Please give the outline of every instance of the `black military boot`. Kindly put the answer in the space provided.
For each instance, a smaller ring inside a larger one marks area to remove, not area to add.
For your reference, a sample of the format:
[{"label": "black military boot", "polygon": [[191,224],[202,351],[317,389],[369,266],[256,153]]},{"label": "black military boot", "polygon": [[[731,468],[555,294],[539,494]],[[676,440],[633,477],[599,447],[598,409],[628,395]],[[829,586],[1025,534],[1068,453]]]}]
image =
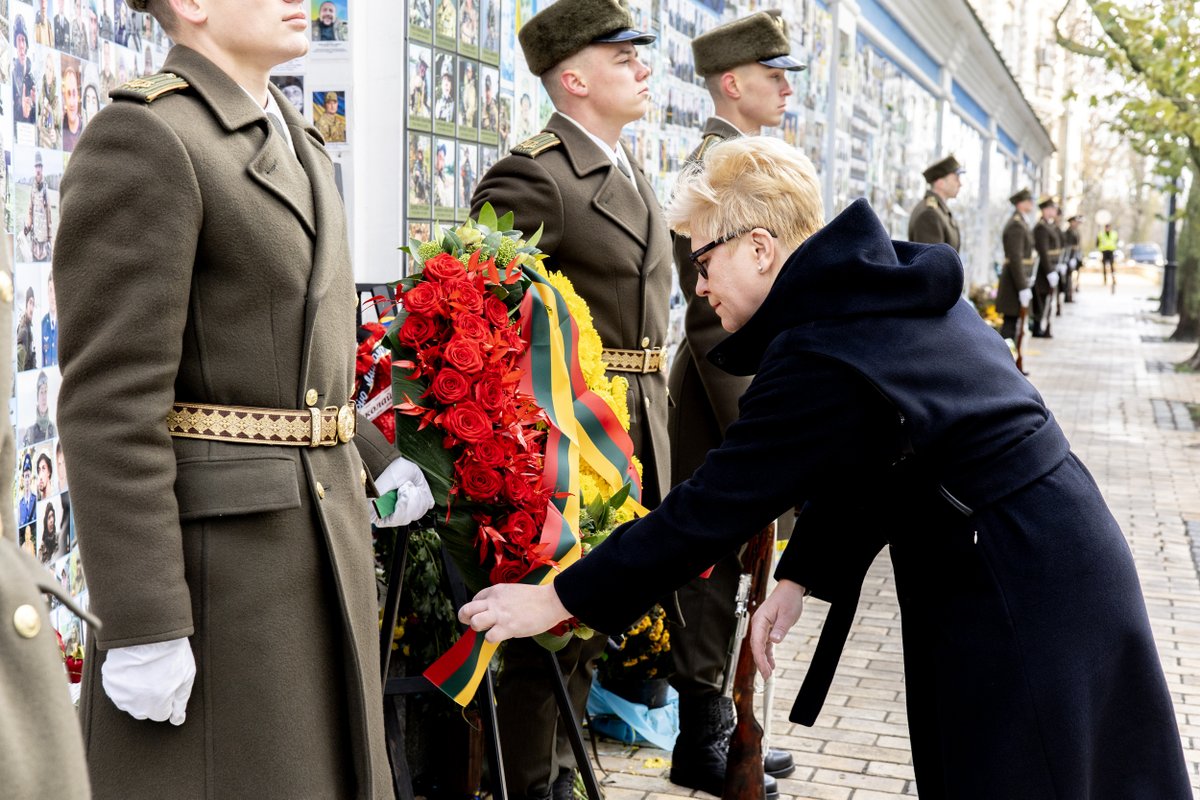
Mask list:
[{"label": "black military boot", "polygon": [[776,778],[785,778],[794,773],[796,768],[792,755],[785,751],[769,747],[764,758],[764,770],[767,775]]},{"label": "black military boot", "polygon": [[557,776],[552,785],[552,800],[574,800],[575,794],[575,784],[576,770],[569,768],[561,767]]},{"label": "black military boot", "polygon": [[[679,695],[679,714],[680,732],[673,750],[670,777],[672,783],[719,796],[723,794],[730,736],[734,727],[734,715],[731,699],[719,695],[701,696]],[[767,798],[778,798],[778,787],[774,776],[764,775],[765,791]]]}]

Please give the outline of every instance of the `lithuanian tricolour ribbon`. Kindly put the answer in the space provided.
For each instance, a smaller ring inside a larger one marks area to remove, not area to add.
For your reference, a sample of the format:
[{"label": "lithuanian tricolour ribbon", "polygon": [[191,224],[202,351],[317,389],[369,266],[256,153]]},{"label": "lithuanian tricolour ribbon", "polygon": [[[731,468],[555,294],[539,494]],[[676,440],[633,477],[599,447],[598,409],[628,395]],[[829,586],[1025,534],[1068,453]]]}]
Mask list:
[{"label": "lithuanian tricolour ribbon", "polygon": [[[612,487],[631,483],[630,497],[626,501],[638,516],[647,513],[640,503],[642,486],[633,461],[632,441],[607,403],[587,388],[578,358],[578,329],[561,294],[539,273],[525,268],[525,275],[533,280],[520,305],[521,334],[528,347],[522,362],[521,391],[533,396],[549,420],[541,485],[553,490],[539,541],[539,550],[550,563],[534,568],[520,582],[539,586],[553,580],[556,572],[573,564],[581,555],[579,531],[580,503],[580,462],[586,463]],[[484,636],[468,629],[457,643],[425,671],[423,676],[463,707],[472,699],[498,645],[487,642]]]}]

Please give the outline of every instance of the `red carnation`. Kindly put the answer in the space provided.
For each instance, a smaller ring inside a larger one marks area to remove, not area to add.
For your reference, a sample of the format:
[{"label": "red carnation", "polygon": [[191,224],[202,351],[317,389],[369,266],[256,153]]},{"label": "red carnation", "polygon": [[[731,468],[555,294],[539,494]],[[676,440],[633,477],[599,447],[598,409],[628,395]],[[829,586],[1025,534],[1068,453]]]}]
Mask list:
[{"label": "red carnation", "polygon": [[456,335],[446,344],[442,354],[448,366],[452,367],[466,374],[472,374],[480,372],[484,365],[480,344],[460,336]]},{"label": "red carnation", "polygon": [[489,438],[475,444],[472,449],[472,454],[475,462],[485,467],[498,468],[503,466],[509,457],[505,449],[495,438]]},{"label": "red carnation", "polygon": [[503,480],[494,469],[484,467],[476,463],[470,463],[465,466],[456,467],[462,490],[469,499],[479,502],[493,502],[503,487]]},{"label": "red carnation", "polygon": [[484,299],[484,315],[489,323],[497,328],[504,328],[510,326],[510,320],[508,314],[508,310],[503,301],[493,295],[490,295]]},{"label": "red carnation", "polygon": [[495,565],[488,575],[492,584],[513,583],[519,582],[532,568],[522,560],[506,560]]},{"label": "red carnation", "polygon": [[470,390],[470,383],[467,378],[460,373],[452,369],[442,369],[436,373],[432,382],[432,391],[437,400],[445,404],[455,403],[467,397]]},{"label": "red carnation", "polygon": [[420,347],[440,333],[440,326],[430,317],[410,312],[401,327],[399,334],[399,340],[404,344],[415,349]]},{"label": "red carnation", "polygon": [[426,278],[440,281],[459,280],[467,278],[465,267],[453,256],[446,253],[442,253],[424,262],[423,274]]},{"label": "red carnation", "polygon": [[494,436],[491,422],[486,414],[477,404],[471,401],[464,401],[453,406],[442,415],[440,423],[449,434],[463,441],[470,442],[479,442]]},{"label": "red carnation", "polygon": [[405,309],[412,314],[431,316],[444,313],[445,309],[445,302],[442,293],[437,284],[426,281],[422,281],[402,294],[401,301]]}]

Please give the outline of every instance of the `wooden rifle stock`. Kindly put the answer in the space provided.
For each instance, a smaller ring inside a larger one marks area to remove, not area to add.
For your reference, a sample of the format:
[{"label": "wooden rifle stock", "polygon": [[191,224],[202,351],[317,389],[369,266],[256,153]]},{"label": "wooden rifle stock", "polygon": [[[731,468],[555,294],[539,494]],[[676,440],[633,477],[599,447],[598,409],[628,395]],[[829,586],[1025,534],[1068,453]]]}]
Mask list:
[{"label": "wooden rifle stock", "polygon": [[[756,669],[752,653],[750,635],[743,635],[738,650],[732,691],[737,720],[729,745],[723,800],[765,800],[764,774],[762,745],[763,729],[754,716],[754,685]],[[744,613],[746,620],[764,601],[774,553],[774,523],[748,541],[742,556],[742,562],[751,579],[749,595]]]},{"label": "wooden rifle stock", "polygon": [[1025,372],[1023,364],[1023,345],[1028,317],[1028,306],[1022,306],[1018,318],[1018,327],[1015,344],[1016,348],[1016,365],[1019,371]]}]

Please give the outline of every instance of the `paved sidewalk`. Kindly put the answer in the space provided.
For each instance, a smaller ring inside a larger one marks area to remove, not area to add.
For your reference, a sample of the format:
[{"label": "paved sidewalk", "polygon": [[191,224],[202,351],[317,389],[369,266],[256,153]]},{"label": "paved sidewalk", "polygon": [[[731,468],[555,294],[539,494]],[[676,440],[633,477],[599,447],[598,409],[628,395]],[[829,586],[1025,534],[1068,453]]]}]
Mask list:
[{"label": "paved sidewalk", "polygon": [[[1169,366],[1190,356],[1196,345],[1162,342],[1174,327],[1156,315],[1158,288],[1134,276],[1123,276],[1115,296],[1095,273],[1085,274],[1082,293],[1054,322],[1054,340],[1029,339],[1025,366],[1066,432],[1075,451],[1090,468],[1129,540],[1136,561],[1177,714],[1194,786],[1200,786],[1200,586],[1195,559],[1200,559],[1200,432],[1182,403],[1200,403],[1200,375],[1177,374]],[[771,744],[792,751],[799,768],[791,778],[780,781],[781,799],[882,800],[916,796],[906,724],[899,616],[887,555],[877,561],[866,580],[857,618],[828,700],[815,728],[791,725],[785,716],[803,677],[825,614],[824,603],[810,602],[801,621],[780,648]],[[606,800],[638,800],[709,795],[688,792],[668,782],[670,752],[601,743]]]}]

